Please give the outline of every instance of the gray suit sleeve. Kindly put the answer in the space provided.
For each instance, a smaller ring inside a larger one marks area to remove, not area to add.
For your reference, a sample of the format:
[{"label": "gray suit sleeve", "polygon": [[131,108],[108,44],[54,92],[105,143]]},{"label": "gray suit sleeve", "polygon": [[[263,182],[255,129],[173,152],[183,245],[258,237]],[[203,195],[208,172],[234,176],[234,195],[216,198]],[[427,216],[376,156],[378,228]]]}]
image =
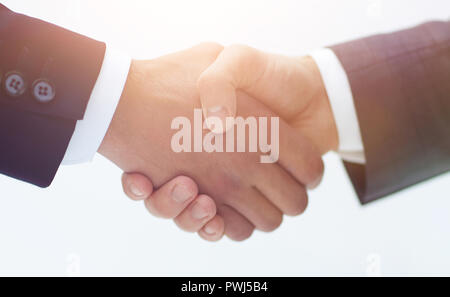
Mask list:
[{"label": "gray suit sleeve", "polygon": [[385,196],[450,170],[450,22],[429,22],[413,28],[393,33],[374,36],[333,46],[331,48],[339,58],[348,76],[352,91],[365,149],[366,164],[364,166],[350,163],[344,163],[358,195],[363,204]]}]

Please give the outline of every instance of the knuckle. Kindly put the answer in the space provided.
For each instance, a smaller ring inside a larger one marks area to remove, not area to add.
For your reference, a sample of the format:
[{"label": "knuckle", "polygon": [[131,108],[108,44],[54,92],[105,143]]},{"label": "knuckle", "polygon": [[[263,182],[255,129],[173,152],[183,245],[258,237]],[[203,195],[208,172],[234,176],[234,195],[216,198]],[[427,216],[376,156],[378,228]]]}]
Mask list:
[{"label": "knuckle", "polygon": [[174,219],[174,221],[178,228],[182,230],[183,231],[191,233],[197,232],[198,228],[195,227],[197,226],[192,225],[182,221],[181,221],[178,217]]},{"label": "knuckle", "polygon": [[199,48],[207,53],[213,54],[220,53],[224,48],[225,47],[216,42],[203,42],[198,44],[198,48]]},{"label": "knuckle", "polygon": [[217,209],[215,201],[210,197],[206,195],[199,195],[197,199],[197,203],[201,203],[202,206],[205,210],[208,215],[208,217],[212,217],[217,214]]},{"label": "knuckle", "polygon": [[173,181],[175,185],[182,186],[191,193],[192,196],[197,196],[198,194],[198,187],[196,183],[192,178],[185,176],[177,176]]},{"label": "knuckle", "polygon": [[233,230],[233,232],[227,232],[226,234],[231,240],[236,241],[243,241],[249,238],[252,234],[254,230],[254,228],[252,227],[248,227],[244,228],[241,228]]},{"label": "knuckle", "polygon": [[298,216],[302,214],[306,211],[308,204],[308,197],[306,193],[304,192],[303,192],[300,199],[297,198],[298,203],[297,203],[289,209],[286,213],[286,215],[291,216]]},{"label": "knuckle", "polygon": [[320,157],[316,157],[314,158],[310,158],[307,166],[308,168],[308,177],[307,184],[315,183],[316,182],[321,179],[324,173],[325,167],[323,161]]},{"label": "knuckle", "polygon": [[280,227],[281,223],[282,225],[283,217],[281,213],[266,221],[259,229],[264,232],[272,232]]},{"label": "knuckle", "polygon": [[147,199],[144,203],[149,213],[156,217],[166,219],[170,219],[172,218],[172,214],[170,210],[163,207],[162,206],[151,199]]}]

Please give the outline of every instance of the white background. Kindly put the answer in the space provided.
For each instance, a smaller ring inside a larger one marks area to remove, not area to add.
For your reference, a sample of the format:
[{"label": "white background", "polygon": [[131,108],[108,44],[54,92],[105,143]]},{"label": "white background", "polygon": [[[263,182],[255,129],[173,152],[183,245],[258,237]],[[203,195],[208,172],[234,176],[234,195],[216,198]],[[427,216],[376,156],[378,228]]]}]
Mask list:
[{"label": "white background", "polygon": [[[0,176],[0,274],[5,275],[208,275],[212,276],[279,275],[405,275],[450,275],[450,173],[364,207],[360,206],[338,157],[330,153],[326,158],[326,174],[322,187],[311,193],[311,202],[307,213],[301,217],[286,219],[279,230],[270,234],[256,233],[249,241],[237,243],[226,240],[215,244],[204,242],[195,235],[181,232],[169,221],[158,220],[147,214],[143,206],[127,200],[120,187],[120,170],[101,157],[89,164],[61,168],[52,187],[44,190]],[[2,2],[12,9],[47,20],[104,41],[129,53],[136,58],[150,58],[188,47],[202,41],[214,40],[225,44],[244,43],[270,51],[293,55],[303,54],[315,48],[370,34],[398,29],[432,19],[449,19],[450,0],[421,1],[335,0],[319,1],[241,0],[167,1],[111,1],[11,0]]]}]

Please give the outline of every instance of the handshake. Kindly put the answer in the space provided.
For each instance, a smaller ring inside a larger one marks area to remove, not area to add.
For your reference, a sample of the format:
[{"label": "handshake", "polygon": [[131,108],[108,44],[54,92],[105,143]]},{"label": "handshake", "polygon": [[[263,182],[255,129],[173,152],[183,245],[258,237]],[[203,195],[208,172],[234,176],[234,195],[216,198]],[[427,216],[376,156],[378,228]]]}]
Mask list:
[{"label": "handshake", "polygon": [[147,209],[155,216],[172,219],[183,230],[198,233],[204,240],[217,241],[225,235],[234,240],[243,240],[251,236],[255,229],[268,232],[278,228],[284,215],[293,216],[303,213],[308,205],[307,190],[319,185],[325,169],[320,155],[338,148],[338,134],[332,110],[318,67],[310,56],[290,57],[265,53],[247,46],[235,45],[225,48],[217,44],[206,43],[184,51],[149,61],[133,61],[122,96],[99,152],[126,172],[122,180],[125,192],[133,200],[144,201]]},{"label": "handshake", "polygon": [[225,235],[234,240],[245,240],[255,230],[272,231],[280,225],[284,215],[294,216],[303,213],[308,203],[307,190],[316,187],[322,179],[324,168],[321,156],[329,151],[338,151],[360,201],[364,204],[450,171],[450,21],[431,21],[412,28],[363,38],[335,45],[302,57],[289,57],[265,53],[249,47],[237,45],[224,48],[217,44],[202,44],[187,50],[150,61],[133,61],[107,49],[105,44],[30,17],[15,13],[0,5],[0,45],[0,173],[42,187],[49,186],[61,164],[78,163],[90,160],[97,151],[127,172],[123,177],[124,190],[132,199],[143,201],[150,212],[156,216],[173,219],[181,229],[198,233],[204,240],[217,241]]}]

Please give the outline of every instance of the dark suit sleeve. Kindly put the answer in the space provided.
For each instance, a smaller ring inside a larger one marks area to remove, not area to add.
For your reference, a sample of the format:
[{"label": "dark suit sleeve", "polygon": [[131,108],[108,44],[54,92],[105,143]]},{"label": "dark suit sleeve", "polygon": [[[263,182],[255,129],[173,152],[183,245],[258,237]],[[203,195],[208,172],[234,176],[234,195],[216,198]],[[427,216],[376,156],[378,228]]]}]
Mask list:
[{"label": "dark suit sleeve", "polygon": [[389,34],[379,35],[338,45],[331,47],[341,62],[348,76],[352,91],[365,150],[366,166],[349,163],[344,163],[362,204],[369,202],[448,171],[450,167],[450,22],[429,22],[414,28]]},{"label": "dark suit sleeve", "polygon": [[[0,173],[43,187],[49,186],[63,158],[75,127],[76,121],[82,119],[93,88],[99,74],[105,53],[105,45],[101,43],[45,22],[13,12],[0,4],[0,70],[1,74],[0,107]],[[32,84],[43,77],[53,84],[56,91],[54,99],[47,103],[41,103],[32,95]],[[6,90],[6,80],[8,73],[19,72],[26,83],[26,90],[19,96],[11,96]]]}]

